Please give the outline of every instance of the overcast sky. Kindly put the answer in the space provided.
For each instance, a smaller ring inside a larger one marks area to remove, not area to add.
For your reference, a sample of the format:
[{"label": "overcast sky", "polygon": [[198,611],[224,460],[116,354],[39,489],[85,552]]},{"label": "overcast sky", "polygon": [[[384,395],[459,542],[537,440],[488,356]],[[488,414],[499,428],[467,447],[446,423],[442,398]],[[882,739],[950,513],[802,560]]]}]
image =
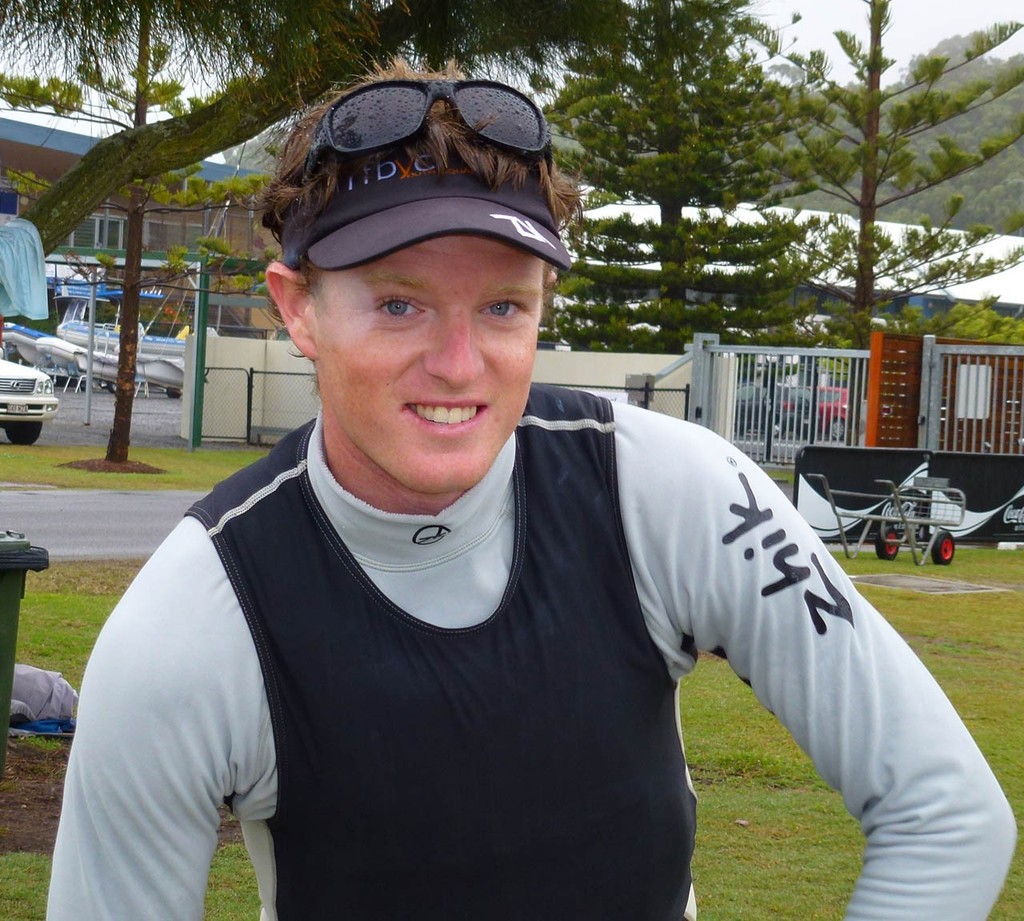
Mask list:
[{"label": "overcast sky", "polygon": [[[912,57],[929,51],[947,37],[972,33],[1000,22],[1024,21],[1024,1],[1016,0],[891,0],[891,26],[884,43],[887,55],[898,62],[889,74],[894,79]],[[753,0],[753,13],[773,26],[779,27],[789,23],[794,12],[802,14],[801,22],[786,29],[786,35],[797,39],[796,50],[803,52],[819,49],[825,51],[833,65],[833,76],[842,82],[852,74],[833,34],[837,30],[849,31],[867,41],[867,3],[863,0]],[[1024,29],[1007,43],[993,52],[993,56],[1003,58],[1024,52]]]}]

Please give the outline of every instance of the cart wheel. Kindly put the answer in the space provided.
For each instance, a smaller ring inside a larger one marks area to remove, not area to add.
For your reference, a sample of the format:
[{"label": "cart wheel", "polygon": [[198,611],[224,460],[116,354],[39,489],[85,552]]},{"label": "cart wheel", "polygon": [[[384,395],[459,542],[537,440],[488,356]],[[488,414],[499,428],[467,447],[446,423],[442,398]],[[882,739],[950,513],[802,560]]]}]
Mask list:
[{"label": "cart wheel", "polygon": [[900,539],[896,531],[890,528],[878,534],[875,541],[875,546],[876,556],[880,559],[890,561],[894,560],[898,555]]},{"label": "cart wheel", "polygon": [[931,558],[934,563],[940,565],[948,565],[952,562],[955,552],[955,544],[954,539],[951,533],[945,530],[939,530],[935,536],[931,551]]}]

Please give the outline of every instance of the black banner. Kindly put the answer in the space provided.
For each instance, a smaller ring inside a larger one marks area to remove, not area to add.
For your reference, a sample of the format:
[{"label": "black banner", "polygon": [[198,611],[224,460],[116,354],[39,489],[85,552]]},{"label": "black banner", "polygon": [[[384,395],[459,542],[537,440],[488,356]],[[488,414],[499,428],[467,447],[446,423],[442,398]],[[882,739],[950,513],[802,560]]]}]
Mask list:
[{"label": "black banner", "polygon": [[[891,489],[877,480],[892,481],[898,489],[912,486],[915,479],[946,480],[950,487],[962,491],[965,497],[963,519],[959,524],[940,524],[957,538],[978,542],[1024,542],[1024,457],[901,449],[806,446],[796,455],[793,503],[824,540],[839,539],[840,522],[849,539],[860,537],[864,524],[863,515],[886,514],[887,503],[891,507]],[[938,500],[934,504],[936,518],[954,518],[949,505]],[[835,512],[828,501],[820,476],[824,476],[831,491],[846,495],[835,496]],[[941,489],[932,493],[941,500]]]}]

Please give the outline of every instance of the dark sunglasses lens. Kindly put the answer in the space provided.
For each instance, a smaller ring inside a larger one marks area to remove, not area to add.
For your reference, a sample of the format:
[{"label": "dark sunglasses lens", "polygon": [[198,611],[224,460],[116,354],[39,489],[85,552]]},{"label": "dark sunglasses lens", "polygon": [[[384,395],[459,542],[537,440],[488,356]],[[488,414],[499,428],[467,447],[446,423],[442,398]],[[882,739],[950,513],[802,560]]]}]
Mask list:
[{"label": "dark sunglasses lens", "polygon": [[368,88],[345,99],[333,113],[331,124],[331,141],[337,151],[356,153],[383,147],[401,141],[415,133],[422,123],[426,107],[426,95],[423,89],[415,87],[383,86]]},{"label": "dark sunglasses lens", "polygon": [[544,134],[540,115],[533,105],[526,99],[499,87],[481,86],[466,86],[457,88],[454,95],[461,116],[469,126],[488,139],[512,148],[539,152],[544,145]]}]

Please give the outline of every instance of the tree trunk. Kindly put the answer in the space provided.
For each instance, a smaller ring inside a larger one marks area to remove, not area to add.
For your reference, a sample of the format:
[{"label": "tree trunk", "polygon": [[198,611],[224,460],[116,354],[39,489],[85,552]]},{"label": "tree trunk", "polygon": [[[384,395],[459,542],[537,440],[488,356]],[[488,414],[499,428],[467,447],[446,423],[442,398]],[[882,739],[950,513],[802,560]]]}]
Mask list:
[{"label": "tree trunk", "polygon": [[[139,315],[139,299],[141,284],[144,216],[147,194],[143,186],[133,185],[129,194],[129,205],[125,229],[125,258],[120,316],[118,372],[116,382],[114,419],[107,446],[106,460],[115,463],[126,463],[128,459],[137,363]],[[151,45],[150,23],[146,11],[140,7],[140,24],[136,78],[136,88],[133,121],[136,128],[146,125],[148,113],[149,74]]]},{"label": "tree trunk", "polygon": [[120,318],[118,369],[115,393],[115,405],[113,422],[106,450],[106,460],[117,463],[127,463],[129,450],[137,365],[143,229],[146,198],[145,190],[137,186],[132,188],[125,229],[125,260]]},{"label": "tree trunk", "polygon": [[869,20],[870,26],[870,42],[867,72],[866,109],[859,214],[857,261],[853,309],[853,335],[855,348],[866,348],[869,343],[872,317],[875,305],[875,225],[877,217],[880,117],[880,88],[883,63],[882,39],[888,6],[886,0],[871,0]]}]

